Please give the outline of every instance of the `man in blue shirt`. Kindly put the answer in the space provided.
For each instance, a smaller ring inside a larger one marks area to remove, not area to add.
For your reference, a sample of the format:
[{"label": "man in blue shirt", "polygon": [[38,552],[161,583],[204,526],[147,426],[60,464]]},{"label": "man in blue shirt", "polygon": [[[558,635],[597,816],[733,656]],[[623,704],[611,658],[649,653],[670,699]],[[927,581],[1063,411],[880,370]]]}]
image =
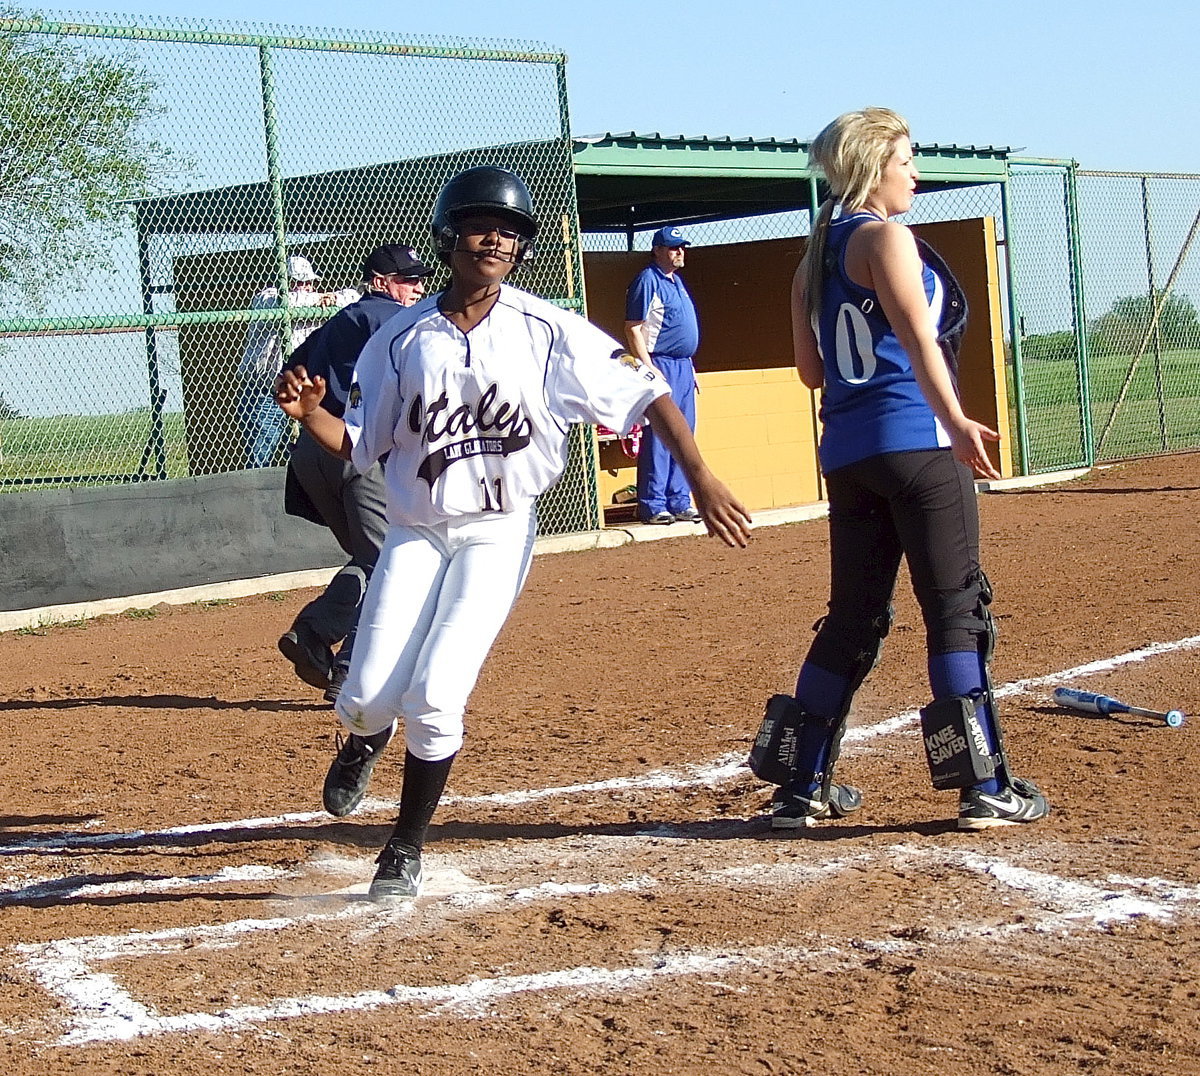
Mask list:
[{"label": "man in blue shirt", "polygon": [[[696,381],[692,358],[699,345],[699,329],[694,303],[678,271],[684,266],[686,246],[691,245],[677,226],[660,228],[652,238],[652,262],[638,274],[627,290],[625,332],[631,351],[644,363],[655,365],[669,384],[672,397],[694,433],[696,421],[695,400]],[[663,443],[648,426],[643,430],[638,457],[638,510],[641,521],[653,524],[668,524],[678,521],[698,522],[701,518],[691,503],[691,491],[685,475]]]}]

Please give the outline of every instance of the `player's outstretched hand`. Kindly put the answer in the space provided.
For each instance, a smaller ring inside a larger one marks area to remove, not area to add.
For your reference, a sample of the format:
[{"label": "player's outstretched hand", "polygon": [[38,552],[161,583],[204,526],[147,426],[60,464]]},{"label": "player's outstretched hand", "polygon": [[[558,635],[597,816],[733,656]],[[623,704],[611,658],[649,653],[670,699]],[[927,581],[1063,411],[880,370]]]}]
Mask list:
[{"label": "player's outstretched hand", "polygon": [[306,370],[302,365],[291,369],[285,369],[276,377],[273,388],[274,398],[279,407],[291,418],[301,421],[318,407],[325,394],[326,388],[326,380],[319,376],[310,379]]},{"label": "player's outstretched hand", "polygon": [[977,477],[992,479],[998,479],[1002,476],[992,463],[986,452],[985,441],[999,442],[1000,438],[997,431],[963,415],[961,423],[957,426],[950,429],[952,451],[956,459],[970,467]]},{"label": "player's outstretched hand", "polygon": [[714,478],[710,482],[694,485],[692,491],[697,509],[703,518],[709,535],[718,537],[730,547],[747,547],[750,535],[751,518],[744,507],[724,484]]}]

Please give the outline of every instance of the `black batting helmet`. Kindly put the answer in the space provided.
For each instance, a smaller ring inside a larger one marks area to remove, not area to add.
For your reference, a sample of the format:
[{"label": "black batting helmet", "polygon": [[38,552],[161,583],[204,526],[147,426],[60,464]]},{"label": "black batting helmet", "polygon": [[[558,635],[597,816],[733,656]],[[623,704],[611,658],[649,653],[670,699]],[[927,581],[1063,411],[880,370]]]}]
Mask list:
[{"label": "black batting helmet", "polygon": [[459,173],[446,182],[437,198],[432,221],[432,234],[438,255],[444,262],[455,248],[458,237],[457,223],[471,215],[491,215],[509,221],[521,237],[517,252],[517,265],[527,261],[533,254],[533,240],[539,228],[533,213],[532,198],[523,180],[512,171],[494,166],[478,166]]}]

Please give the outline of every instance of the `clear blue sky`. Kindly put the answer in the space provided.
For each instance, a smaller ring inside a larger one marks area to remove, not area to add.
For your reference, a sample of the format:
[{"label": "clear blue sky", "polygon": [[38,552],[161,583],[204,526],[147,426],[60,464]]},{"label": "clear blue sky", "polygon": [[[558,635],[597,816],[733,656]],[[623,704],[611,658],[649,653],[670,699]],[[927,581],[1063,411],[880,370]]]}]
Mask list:
[{"label": "clear blue sky", "polygon": [[[423,3],[293,0],[287,4],[250,5],[232,0],[131,0],[120,11],[133,15],[216,20],[259,31],[282,26],[541,42],[566,52],[573,134],[634,130],[671,134],[744,135],[809,138],[839,112],[869,104],[892,106],[908,116],[916,141],[1010,146],[1032,156],[1075,157],[1085,168],[1200,172],[1200,127],[1196,76],[1200,7],[1194,0],[1145,0],[1131,4],[1090,0],[1009,0],[1005,4],[869,1],[840,5],[802,0],[702,0],[656,4],[648,0],[437,0]],[[42,8],[49,18],[80,8]]]}]

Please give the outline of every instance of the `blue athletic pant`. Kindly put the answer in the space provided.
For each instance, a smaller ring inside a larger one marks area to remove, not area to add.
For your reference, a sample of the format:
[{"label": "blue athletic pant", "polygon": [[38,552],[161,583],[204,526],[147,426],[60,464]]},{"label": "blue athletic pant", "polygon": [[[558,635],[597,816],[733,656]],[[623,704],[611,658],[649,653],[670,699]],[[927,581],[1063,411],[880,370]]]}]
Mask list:
[{"label": "blue athletic pant", "polygon": [[[637,476],[639,516],[644,521],[661,512],[680,513],[691,507],[691,490],[682,470],[662,442],[647,424],[643,432],[638,457]],[[669,358],[655,356],[651,359],[668,383],[672,397],[694,433],[696,423],[695,374],[692,358]]]},{"label": "blue athletic pant", "polygon": [[256,468],[272,466],[285,462],[290,423],[288,416],[277,406],[273,397],[258,384],[248,384],[239,389],[236,412],[238,425],[246,453],[246,468]]}]

